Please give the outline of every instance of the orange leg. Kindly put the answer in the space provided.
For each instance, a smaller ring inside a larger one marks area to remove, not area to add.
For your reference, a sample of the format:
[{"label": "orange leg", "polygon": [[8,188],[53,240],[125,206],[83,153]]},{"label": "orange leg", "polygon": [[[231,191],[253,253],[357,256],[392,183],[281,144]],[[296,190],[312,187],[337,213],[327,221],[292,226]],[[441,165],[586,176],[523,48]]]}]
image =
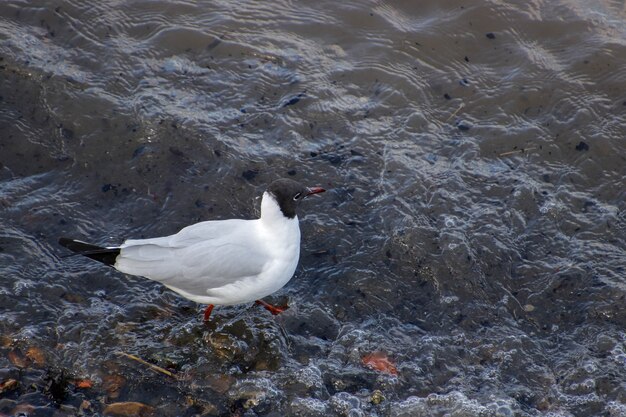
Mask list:
[{"label": "orange leg", "polygon": [[208,322],[212,311],[215,305],[211,304],[206,307],[204,314],[204,322]]},{"label": "orange leg", "polygon": [[262,300],[256,300],[255,303],[262,306],[269,311],[274,315],[280,314],[281,313],[288,309],[288,306],[279,307],[277,306],[272,305]]}]

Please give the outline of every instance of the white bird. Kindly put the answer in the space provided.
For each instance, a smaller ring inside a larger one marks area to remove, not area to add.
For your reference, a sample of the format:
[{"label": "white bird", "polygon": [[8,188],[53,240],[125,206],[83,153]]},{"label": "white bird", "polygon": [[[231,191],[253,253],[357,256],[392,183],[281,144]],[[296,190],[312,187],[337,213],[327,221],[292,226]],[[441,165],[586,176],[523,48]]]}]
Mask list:
[{"label": "white bird", "polygon": [[124,273],[141,276],[159,282],[186,298],[195,302],[208,305],[204,313],[204,320],[208,321],[214,305],[231,305],[256,301],[274,314],[281,312],[283,308],[273,306],[261,300],[284,286],[293,276],[299,259],[300,245],[300,232],[296,208],[305,197],[326,191],[320,187],[306,187],[291,179],[280,179],[271,183],[262,198],[260,219],[250,220],[237,219],[206,221],[191,225],[170,236],[147,239],[129,239],[118,247],[103,247],[68,238],[60,238],[59,243],[72,251],[111,266]]}]

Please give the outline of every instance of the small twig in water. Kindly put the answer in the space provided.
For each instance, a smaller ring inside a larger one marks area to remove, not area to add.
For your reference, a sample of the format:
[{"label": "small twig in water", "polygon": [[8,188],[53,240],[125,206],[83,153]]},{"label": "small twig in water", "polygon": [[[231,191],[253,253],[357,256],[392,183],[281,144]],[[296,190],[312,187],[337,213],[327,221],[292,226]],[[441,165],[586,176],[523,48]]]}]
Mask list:
[{"label": "small twig in water", "polygon": [[499,154],[499,157],[508,156],[514,154],[520,153],[524,153],[524,152],[537,149],[536,147],[531,147],[533,148],[524,148],[507,152],[506,152]]},{"label": "small twig in water", "polygon": [[128,358],[136,361],[142,364],[147,366],[154,371],[162,373],[168,376],[176,379],[177,378],[176,374],[173,373],[167,370],[156,365],[150,363],[134,355],[119,351],[117,353]]},{"label": "small twig in water", "polygon": [[465,105],[465,103],[461,103],[459,107],[447,118],[445,122],[447,123],[450,119],[456,115]]}]

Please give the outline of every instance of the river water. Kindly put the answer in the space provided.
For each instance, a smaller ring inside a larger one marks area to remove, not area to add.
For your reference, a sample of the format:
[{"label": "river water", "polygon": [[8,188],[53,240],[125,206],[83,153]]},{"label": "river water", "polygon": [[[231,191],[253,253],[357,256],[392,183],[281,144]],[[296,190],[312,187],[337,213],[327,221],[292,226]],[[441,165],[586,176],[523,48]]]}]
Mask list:
[{"label": "river water", "polygon": [[[0,415],[61,416],[69,415],[258,416],[626,416],[626,8],[623,2],[606,0],[396,2],[374,1],[261,2],[199,1],[8,1],[0,5]],[[124,275],[87,259],[67,258],[56,239],[66,235],[110,246],[126,238],[159,237],[201,220],[256,217],[264,186],[282,176],[330,190],[303,205],[300,219],[303,238],[299,268],[289,285],[267,300],[292,307],[278,317],[254,306],[216,307],[210,324],[202,323],[202,308],[154,282]]]}]

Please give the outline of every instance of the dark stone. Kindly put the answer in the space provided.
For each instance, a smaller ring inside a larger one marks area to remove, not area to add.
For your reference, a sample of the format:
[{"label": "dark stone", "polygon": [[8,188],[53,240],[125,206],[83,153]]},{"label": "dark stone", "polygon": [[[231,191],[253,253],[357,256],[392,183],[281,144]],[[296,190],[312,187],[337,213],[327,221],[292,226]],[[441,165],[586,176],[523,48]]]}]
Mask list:
[{"label": "dark stone", "polygon": [[146,145],[142,145],[135,149],[132,156],[133,159],[136,158],[142,154],[143,154],[146,148]]},{"label": "dark stone", "polygon": [[222,42],[221,38],[215,38],[213,41],[208,44],[206,48],[207,50],[211,50],[217,47]]},{"label": "dark stone", "polygon": [[290,169],[292,170],[287,171],[287,174],[291,176],[295,176],[297,172],[296,171],[295,169]]},{"label": "dark stone", "polygon": [[342,159],[342,157],[338,155],[329,155],[328,158],[328,160],[331,164],[336,165],[341,163]]},{"label": "dark stone", "polygon": [[174,155],[180,157],[181,157],[185,156],[184,152],[179,149],[180,148],[174,147],[169,147],[169,151]]},{"label": "dark stone", "polygon": [[74,137],[74,133],[72,130],[62,127],[61,130],[61,134],[63,138],[68,139],[68,140],[73,138]]},{"label": "dark stone", "polygon": [[495,39],[496,37],[494,33],[490,32],[486,34],[486,37],[489,39]]},{"label": "dark stone", "polygon": [[304,97],[306,95],[303,93],[299,93],[297,96],[293,97],[282,105],[283,108],[289,106],[297,104],[300,100],[300,99]]},{"label": "dark stone", "polygon": [[451,97],[447,92],[446,94],[445,92],[444,97],[446,100],[450,100],[451,98]]},{"label": "dark stone", "polygon": [[597,205],[596,204],[595,202],[591,201],[585,201],[584,206],[586,208],[593,206]]},{"label": "dark stone", "polygon": [[578,151],[588,151],[590,148],[588,144],[583,141],[582,141],[574,148]]},{"label": "dark stone", "polygon": [[62,402],[66,397],[67,393],[67,389],[69,382],[68,376],[64,370],[53,369],[49,369],[44,377],[44,392],[57,404]]},{"label": "dark stone", "polygon": [[258,175],[259,171],[257,170],[247,170],[242,173],[242,177],[247,180],[250,181],[252,180]]}]

